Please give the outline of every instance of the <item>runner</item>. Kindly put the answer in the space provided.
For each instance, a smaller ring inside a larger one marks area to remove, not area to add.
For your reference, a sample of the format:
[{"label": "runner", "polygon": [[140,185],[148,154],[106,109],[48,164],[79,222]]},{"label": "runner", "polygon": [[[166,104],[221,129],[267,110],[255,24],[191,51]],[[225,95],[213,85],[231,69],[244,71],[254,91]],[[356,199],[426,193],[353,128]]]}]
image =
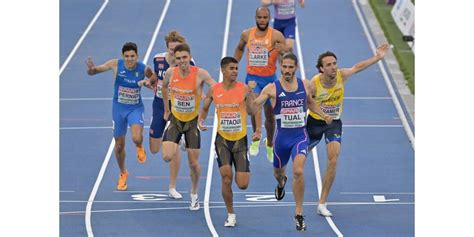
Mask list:
[{"label": "runner", "polygon": [[[197,127],[197,121],[203,85],[213,86],[215,82],[206,70],[191,65],[191,51],[189,46],[185,42],[175,47],[174,53],[177,66],[169,68],[166,72],[162,87],[164,110],[163,120],[169,120],[163,135],[163,159],[167,162],[171,161],[176,155],[179,141],[184,133],[185,138],[192,183],[190,210],[199,210],[200,206],[198,198],[197,190],[200,173],[200,166],[198,161],[200,150],[200,133]],[[167,100],[171,98],[171,105]]]},{"label": "runner", "polygon": [[[151,69],[143,63],[137,61],[138,57],[138,52],[136,44],[132,42],[128,42],[123,45],[122,50],[122,55],[123,59],[112,59],[101,65],[95,66],[90,56],[86,62],[88,75],[93,75],[104,72],[109,70],[113,71],[115,80],[112,112],[113,116],[113,131],[115,143],[114,151],[120,171],[117,189],[123,191],[127,189],[127,184],[128,172],[125,165],[125,137],[127,130],[127,125],[129,126],[132,134],[132,139],[136,146],[138,163],[144,163],[147,159],[145,150],[142,144],[143,140],[144,108],[141,95],[141,86],[148,86],[152,83],[156,83],[156,77]],[[151,79],[144,79],[145,76]]]}]

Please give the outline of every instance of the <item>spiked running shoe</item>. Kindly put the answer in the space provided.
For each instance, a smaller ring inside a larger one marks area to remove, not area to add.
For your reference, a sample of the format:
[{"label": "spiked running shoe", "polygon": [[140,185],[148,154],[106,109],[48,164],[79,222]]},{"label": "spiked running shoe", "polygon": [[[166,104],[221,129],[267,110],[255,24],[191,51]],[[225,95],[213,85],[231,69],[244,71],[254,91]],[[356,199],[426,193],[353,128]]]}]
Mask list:
[{"label": "spiked running shoe", "polygon": [[127,189],[127,185],[128,171],[124,172],[126,173],[120,173],[118,182],[117,186],[117,190],[121,191],[125,191]]},{"label": "spiked running shoe", "polygon": [[229,212],[228,217],[224,224],[225,227],[234,227],[236,224],[236,214],[234,213],[230,214]]},{"label": "spiked running shoe", "polygon": [[191,211],[195,211],[200,209],[200,206],[198,196],[197,194],[192,194],[191,192],[190,197],[191,195],[191,200],[189,208]]},{"label": "spiked running shoe", "polygon": [[318,204],[317,209],[317,214],[318,214],[325,217],[331,217],[332,215],[332,214],[327,208],[327,203],[323,203],[325,204]]},{"label": "spiked running shoe", "polygon": [[255,140],[257,141],[252,141],[251,145],[250,146],[249,152],[251,156],[256,156],[259,152],[259,148],[260,140]]},{"label": "spiked running shoe", "polygon": [[296,223],[296,230],[301,231],[306,231],[306,226],[304,220],[304,216],[300,215],[296,215],[294,218]]},{"label": "spiked running shoe", "polygon": [[283,187],[279,187],[279,185],[278,183],[275,189],[275,198],[279,201],[283,199],[285,195],[285,187],[287,180],[287,176],[285,176],[284,179],[284,183]]},{"label": "spiked running shoe", "polygon": [[137,152],[137,159],[139,163],[143,164],[146,160],[147,159],[145,150],[143,146],[143,145],[139,147],[137,146],[136,150]]}]

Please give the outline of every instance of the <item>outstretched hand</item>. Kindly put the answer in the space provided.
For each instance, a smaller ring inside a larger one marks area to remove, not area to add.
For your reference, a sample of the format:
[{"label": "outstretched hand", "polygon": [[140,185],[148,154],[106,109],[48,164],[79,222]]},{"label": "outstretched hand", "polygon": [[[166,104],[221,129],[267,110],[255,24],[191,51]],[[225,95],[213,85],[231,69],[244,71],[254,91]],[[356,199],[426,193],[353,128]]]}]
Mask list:
[{"label": "outstretched hand", "polygon": [[385,43],[381,45],[376,49],[376,53],[377,57],[381,58],[385,57],[387,51],[389,47],[390,46],[386,43]]},{"label": "outstretched hand", "polygon": [[95,66],[92,60],[92,57],[89,56],[85,62],[87,66],[87,72],[90,74],[93,70]]},{"label": "outstretched hand", "polygon": [[198,119],[198,129],[201,131],[206,131],[207,129],[207,128],[204,124],[204,120],[200,119]]}]

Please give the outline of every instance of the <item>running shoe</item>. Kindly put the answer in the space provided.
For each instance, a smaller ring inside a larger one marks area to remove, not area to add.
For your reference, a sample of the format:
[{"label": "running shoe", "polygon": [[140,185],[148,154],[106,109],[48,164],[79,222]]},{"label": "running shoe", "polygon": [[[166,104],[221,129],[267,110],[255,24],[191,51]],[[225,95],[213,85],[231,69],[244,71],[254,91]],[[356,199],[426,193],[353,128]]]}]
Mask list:
[{"label": "running shoe", "polygon": [[321,215],[325,217],[331,217],[332,215],[332,214],[327,208],[327,203],[323,203],[325,204],[318,204],[317,209],[317,214]]},{"label": "running shoe", "polygon": [[236,224],[236,214],[234,213],[230,213],[229,212],[228,217],[224,224],[225,227],[234,227]]},{"label": "running shoe", "polygon": [[296,223],[296,230],[301,231],[306,231],[306,226],[304,220],[304,216],[300,215],[296,215],[294,218]]},{"label": "running shoe", "polygon": [[287,176],[285,176],[284,179],[284,183],[283,187],[279,187],[279,185],[278,183],[275,189],[275,198],[279,201],[283,199],[285,195],[285,187],[287,180]]},{"label": "running shoe", "polygon": [[266,145],[267,160],[271,163],[273,163],[273,147],[268,146],[267,143],[267,138],[265,138],[264,141],[265,147]]},{"label": "running shoe", "polygon": [[255,140],[257,141],[252,141],[251,145],[250,146],[249,152],[251,156],[256,156],[259,152],[259,148],[260,140]]},{"label": "running shoe", "polygon": [[182,195],[178,192],[177,192],[175,188],[170,188],[169,191],[169,195],[167,195],[171,198],[176,199],[182,199]]},{"label": "running shoe", "polygon": [[143,146],[138,147],[137,145],[136,149],[137,153],[137,159],[139,163],[143,164],[146,160],[147,159],[145,150]]},{"label": "running shoe", "polygon": [[191,192],[191,200],[189,209],[192,211],[195,211],[200,209],[199,199],[198,198],[198,194],[192,194]]},{"label": "running shoe", "polygon": [[127,185],[128,171],[124,172],[126,173],[120,173],[118,182],[117,186],[117,190],[121,191],[125,191],[127,189]]}]

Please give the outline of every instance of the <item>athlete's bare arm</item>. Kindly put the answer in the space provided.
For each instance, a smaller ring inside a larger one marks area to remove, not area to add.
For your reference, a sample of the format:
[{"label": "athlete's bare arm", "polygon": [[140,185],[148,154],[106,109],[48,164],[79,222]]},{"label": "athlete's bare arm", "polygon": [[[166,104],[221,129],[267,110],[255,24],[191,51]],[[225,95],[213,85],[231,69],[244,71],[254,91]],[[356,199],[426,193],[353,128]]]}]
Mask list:
[{"label": "athlete's bare arm", "polygon": [[261,0],[261,5],[265,7],[267,7],[271,5],[272,4],[272,0]]},{"label": "athlete's bare arm", "polygon": [[234,58],[238,61],[240,62],[241,59],[245,50],[245,48],[248,38],[249,30],[244,30],[241,35],[240,38],[239,42],[235,50],[234,54]]},{"label": "athlete's bare arm", "polygon": [[332,117],[326,114],[322,111],[320,107],[320,103],[315,100],[316,94],[316,89],[313,82],[307,80],[303,80],[304,86],[306,91],[307,99],[307,104],[308,108],[311,112],[315,113],[325,120],[327,124],[331,124],[332,122]]},{"label": "athlete's bare arm", "polygon": [[340,70],[343,81],[345,82],[350,76],[363,70],[385,57],[387,51],[389,47],[389,45],[385,43],[385,44],[380,45],[376,50],[376,54],[372,57],[366,60],[360,62],[356,64],[350,68],[345,68]]},{"label": "athlete's bare arm", "polygon": [[202,131],[206,131],[207,129],[207,128],[204,124],[204,122],[207,117],[209,110],[210,105],[213,100],[212,96],[213,92],[213,87],[211,87],[208,92],[205,99],[204,98],[203,106],[199,114],[198,121],[198,128]]},{"label": "athlete's bare arm", "polygon": [[153,71],[150,67],[146,66],[145,71],[145,76],[149,79],[142,80],[138,82],[139,87],[140,86],[144,86],[150,89],[153,89],[152,85],[157,82],[157,78]]},{"label": "athlete's bare arm", "polygon": [[245,102],[247,114],[252,115],[254,115],[256,112],[253,107],[252,104],[255,99],[254,93],[253,93],[251,88],[247,85],[245,85]]},{"label": "athlete's bare arm", "polygon": [[273,30],[273,34],[272,38],[274,47],[279,53],[281,55],[289,51],[289,47],[286,45],[286,41],[284,36],[281,32],[277,30]]},{"label": "athlete's bare arm", "polygon": [[169,91],[168,86],[169,88],[169,82],[171,79],[173,72],[174,67],[169,67],[171,68],[168,68],[162,82],[162,93],[164,108],[164,112],[163,117],[167,122],[170,113],[169,102]]},{"label": "athlete's bare arm", "polygon": [[92,59],[92,57],[88,57],[86,61],[87,69],[87,74],[89,75],[93,75],[107,71],[112,69],[114,72],[114,79],[115,79],[118,61],[118,59],[112,59],[108,61],[103,64],[95,66]]},{"label": "athlete's bare arm", "polygon": [[264,87],[264,88],[256,99],[251,104],[251,108],[253,111],[257,111],[262,105],[262,104],[266,102],[267,99],[275,99],[276,89],[275,85],[276,84],[272,83]]}]

